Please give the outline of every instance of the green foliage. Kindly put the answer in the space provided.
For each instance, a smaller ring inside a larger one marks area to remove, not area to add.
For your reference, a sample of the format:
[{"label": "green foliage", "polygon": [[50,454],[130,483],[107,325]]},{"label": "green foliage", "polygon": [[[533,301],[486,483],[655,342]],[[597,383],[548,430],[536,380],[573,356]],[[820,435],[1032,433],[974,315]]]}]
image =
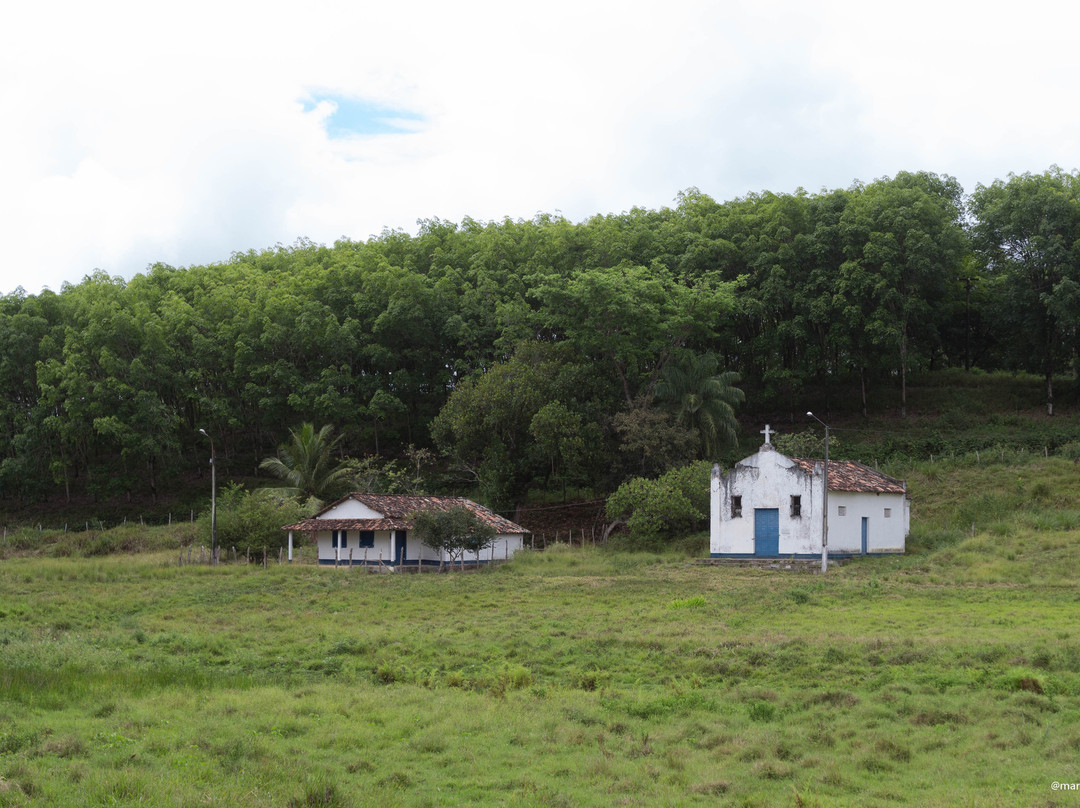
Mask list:
[{"label": "green foliage", "polygon": [[1002,350],[1011,366],[1042,374],[1047,382],[1047,411],[1053,415],[1053,374],[1069,367],[1076,360],[1078,346],[1075,324],[1080,314],[1080,224],[1080,176],[1053,167],[1043,174],[1010,175],[1006,181],[998,180],[988,186],[978,186],[972,196],[972,210],[977,218],[974,229],[976,242],[985,265],[987,282],[996,292],[990,307],[1003,331]]},{"label": "green foliage", "polygon": [[446,553],[452,560],[456,555],[463,560],[468,553],[476,553],[491,546],[497,535],[495,528],[487,524],[469,507],[463,505],[442,509],[434,508],[422,510],[412,515],[413,533],[422,543],[433,549]]},{"label": "green foliage", "polygon": [[585,444],[601,441],[594,419],[585,417],[591,406],[580,399],[595,389],[594,375],[569,346],[522,343],[508,361],[497,363],[482,375],[467,379],[456,389],[431,427],[435,441],[467,481],[479,486],[482,500],[498,505],[511,503],[537,478],[573,481],[580,479]]},{"label": "green foliage", "polygon": [[612,423],[619,440],[618,447],[629,473],[647,477],[653,477],[691,461],[700,442],[697,432],[678,423],[673,415],[668,412],[654,408],[646,397],[638,396],[630,407],[623,408],[613,416]]},{"label": "green foliage", "polygon": [[[248,547],[256,549],[265,547],[274,551],[287,545],[287,532],[280,529],[284,526],[297,522],[311,515],[315,509],[316,501],[301,504],[291,497],[282,497],[279,491],[271,489],[259,489],[248,491],[238,484],[229,484],[218,492],[217,513],[217,527],[218,547],[225,548],[235,547],[241,552]],[[209,509],[200,515],[197,521],[201,541],[210,547],[211,537],[211,515]]]},{"label": "green foliage", "polygon": [[[819,458],[824,456],[824,432],[819,433],[812,429],[807,429],[800,432],[779,432],[771,440],[779,451],[790,457],[807,458]],[[844,456],[845,439],[838,439],[833,431],[829,441],[830,455],[835,458]]]},{"label": "green foliage", "polygon": [[[128,281],[97,272],[57,293],[0,297],[0,482],[4,508],[27,509],[32,501],[157,504],[206,467],[201,427],[216,437],[221,481],[250,473],[292,424],[335,423],[341,435],[330,457],[377,457],[379,488],[418,487],[416,479],[476,490],[484,501],[507,506],[536,488],[613,490],[630,475],[654,477],[697,456],[720,460],[731,437],[730,411],[737,388],[747,394],[743,417],[822,410],[834,423],[853,413],[936,411],[949,420],[935,436],[913,426],[876,439],[851,436],[850,451],[900,459],[975,450],[1006,439],[980,443],[974,433],[999,411],[1023,417],[1041,400],[1066,409],[1079,401],[1077,319],[1080,314],[1080,179],[1055,167],[1041,174],[1014,176],[974,190],[969,211],[954,178],[911,171],[844,189],[755,194],[719,202],[692,188],[679,195],[676,207],[593,217],[577,224],[549,214],[526,221],[423,221],[414,235],[392,230],[365,241],[322,246],[307,242],[236,254],[221,263],[178,269],[159,263]],[[403,462],[410,447],[439,450],[448,466],[399,478],[390,463]],[[1051,449],[1076,438],[1051,424],[1039,424]],[[994,372],[1038,373],[1037,386]],[[942,368],[950,384],[924,381]]]},{"label": "green foliage", "polygon": [[279,446],[279,457],[265,458],[259,467],[283,482],[283,486],[277,491],[282,495],[305,499],[313,498],[322,501],[336,499],[353,489],[353,480],[349,468],[335,461],[331,455],[340,437],[332,438],[333,427],[325,424],[317,433],[312,423],[304,423],[301,427],[290,431],[290,442]]},{"label": "green foliage", "polygon": [[627,546],[639,549],[653,549],[661,546],[679,535],[696,529],[696,525],[708,518],[711,463],[700,461],[684,467],[673,470],[656,479],[636,478],[625,483],[609,498],[606,506],[608,519],[625,519],[629,533],[624,542]]},{"label": "green foliage", "polygon": [[716,460],[721,448],[737,443],[738,435],[735,407],[746,399],[744,393],[734,386],[739,380],[739,375],[732,371],[719,372],[719,359],[713,354],[700,355],[686,353],[665,367],[655,389],[657,402],[675,414],[677,422],[696,431],[701,441],[699,455],[705,460]]},{"label": "green foliage", "polygon": [[354,489],[365,493],[419,495],[425,492],[427,485],[426,473],[434,458],[431,451],[409,445],[405,450],[406,457],[404,461],[395,459],[386,460],[375,455],[368,455],[361,458],[351,458],[345,461],[343,468],[347,469]]}]

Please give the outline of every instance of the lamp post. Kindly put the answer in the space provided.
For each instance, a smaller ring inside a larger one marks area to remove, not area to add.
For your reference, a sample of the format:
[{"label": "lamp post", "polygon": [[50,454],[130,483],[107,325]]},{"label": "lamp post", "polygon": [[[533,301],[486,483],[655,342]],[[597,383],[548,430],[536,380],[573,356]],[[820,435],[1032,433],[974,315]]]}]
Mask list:
[{"label": "lamp post", "polygon": [[212,543],[211,554],[212,564],[216,565],[217,561],[217,543],[216,520],[216,457],[213,439],[204,429],[200,428],[199,432],[203,435],[208,438],[211,444],[211,460],[210,460],[212,475],[212,506],[211,521]]},{"label": "lamp post", "polygon": [[826,573],[828,564],[827,557],[828,515],[828,485],[829,481],[828,474],[829,450],[829,426],[811,412],[807,411],[807,416],[812,418],[820,423],[825,429],[824,477],[823,510],[823,527],[821,572]]}]

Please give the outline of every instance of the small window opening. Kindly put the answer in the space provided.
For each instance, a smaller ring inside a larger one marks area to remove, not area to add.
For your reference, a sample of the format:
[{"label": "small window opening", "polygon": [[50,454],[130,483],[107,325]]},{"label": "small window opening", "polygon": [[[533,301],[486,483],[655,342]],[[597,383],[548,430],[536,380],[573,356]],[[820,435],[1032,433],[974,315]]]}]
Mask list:
[{"label": "small window opening", "polygon": [[731,518],[740,518],[742,515],[742,500],[741,496],[731,496]]},{"label": "small window opening", "polygon": [[374,548],[374,531],[364,530],[360,530],[358,537],[358,547],[363,548]]},{"label": "small window opening", "polygon": [[845,516],[846,514],[846,506],[842,505],[841,505],[837,507],[837,512],[838,516]]},{"label": "small window opening", "polygon": [[801,495],[792,495],[790,498],[790,517],[801,517]]},{"label": "small window opening", "polygon": [[891,508],[884,508],[884,518],[891,518]]}]

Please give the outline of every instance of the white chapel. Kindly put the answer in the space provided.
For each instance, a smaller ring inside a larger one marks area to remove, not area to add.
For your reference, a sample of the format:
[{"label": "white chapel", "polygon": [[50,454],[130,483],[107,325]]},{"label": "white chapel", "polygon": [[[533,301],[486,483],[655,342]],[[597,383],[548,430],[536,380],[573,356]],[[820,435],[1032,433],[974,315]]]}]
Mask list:
[{"label": "white chapel", "polygon": [[765,441],[756,454],[739,461],[727,474],[714,465],[711,480],[710,556],[715,557],[820,557],[827,523],[827,552],[830,557],[904,553],[910,522],[910,503],[905,483],[857,462],[829,460],[828,465],[828,514],[825,520],[825,461],[793,458],[780,453],[771,443],[772,429],[765,427]]}]

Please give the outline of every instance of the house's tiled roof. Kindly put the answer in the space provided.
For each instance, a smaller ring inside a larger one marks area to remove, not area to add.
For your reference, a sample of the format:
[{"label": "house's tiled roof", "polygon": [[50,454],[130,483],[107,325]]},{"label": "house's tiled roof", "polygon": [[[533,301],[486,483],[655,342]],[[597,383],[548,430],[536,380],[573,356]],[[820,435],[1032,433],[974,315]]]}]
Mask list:
[{"label": "house's tiled roof", "polygon": [[[500,534],[527,533],[526,529],[496,514],[485,507],[465,498],[400,495],[353,493],[325,507],[312,518],[282,529],[307,531],[316,530],[407,530],[412,528],[411,515],[422,510],[446,510],[463,506],[472,511],[484,523],[496,529]],[[351,499],[356,500],[384,516],[380,519],[322,519],[320,515]]]},{"label": "house's tiled roof", "polygon": [[373,531],[392,530],[411,530],[412,524],[404,520],[394,519],[330,519],[310,518],[301,522],[283,527],[284,530],[306,531],[319,530],[369,530]]},{"label": "house's tiled roof", "polygon": [[[902,482],[862,464],[851,461],[838,461],[830,460],[828,472],[829,482],[829,490],[852,492],[885,493],[896,493],[905,494],[906,490]],[[797,458],[792,458],[805,472],[813,474],[815,466],[823,465],[824,460]]]}]

